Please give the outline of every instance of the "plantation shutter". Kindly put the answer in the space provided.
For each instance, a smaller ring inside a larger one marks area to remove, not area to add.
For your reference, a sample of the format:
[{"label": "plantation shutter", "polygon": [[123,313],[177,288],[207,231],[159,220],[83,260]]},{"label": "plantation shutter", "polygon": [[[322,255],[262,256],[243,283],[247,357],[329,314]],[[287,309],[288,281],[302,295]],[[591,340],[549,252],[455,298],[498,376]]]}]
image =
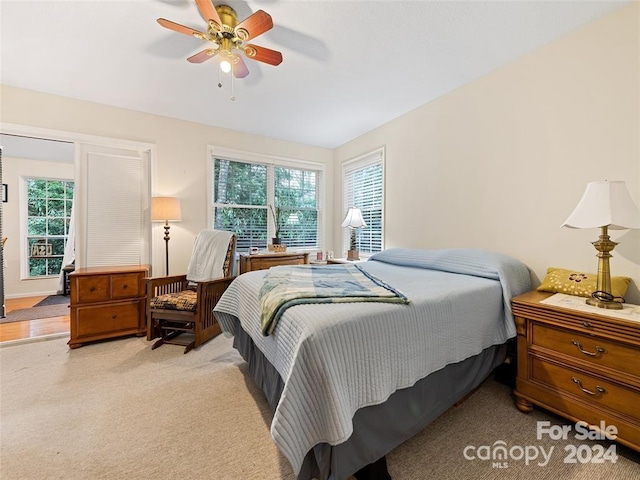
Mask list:
[{"label": "plantation shutter", "polygon": [[143,263],[142,240],[144,236],[142,215],[143,203],[143,175],[142,160],[139,156],[133,157],[89,153],[87,157],[87,170],[88,208],[87,229],[88,240],[86,251],[87,266],[134,265]]},{"label": "plantation shutter", "polygon": [[[384,175],[384,149],[380,149],[348,162],[343,165],[343,219],[350,207],[358,207],[361,211],[366,227],[356,229],[356,237],[357,249],[362,253],[373,253],[381,251],[384,247],[383,240]],[[343,250],[348,251],[350,232],[346,227],[343,237]]]},{"label": "plantation shutter", "polygon": [[77,143],[74,198],[74,210],[76,236],[75,249],[76,268],[122,265],[138,265],[151,263],[151,225],[149,212],[151,193],[151,150],[145,145],[118,146],[114,140],[110,145],[100,145],[85,143]]}]

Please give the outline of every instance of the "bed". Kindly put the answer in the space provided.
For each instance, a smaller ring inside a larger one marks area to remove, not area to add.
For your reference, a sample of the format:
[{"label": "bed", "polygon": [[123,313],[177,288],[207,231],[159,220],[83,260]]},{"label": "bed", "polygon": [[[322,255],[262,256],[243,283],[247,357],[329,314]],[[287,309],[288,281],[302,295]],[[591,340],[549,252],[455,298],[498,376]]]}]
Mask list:
[{"label": "bed", "polygon": [[[502,254],[471,249],[422,250],[414,249],[388,249],[359,264],[364,273],[405,294],[409,304],[375,303],[330,303],[297,305],[284,310],[272,334],[266,336],[261,329],[259,293],[268,271],[249,272],[236,278],[213,309],[225,335],[234,335],[234,346],[248,363],[251,375],[264,392],[274,413],[271,429],[272,439],[289,461],[300,480],[320,479],[341,480],[355,474],[357,478],[388,478],[384,458],[388,452],[418,432],[482,382],[505,358],[505,343],[516,334],[510,307],[510,298],[530,289],[530,273],[523,263]],[[342,265],[315,267],[274,267],[332,269]]]}]

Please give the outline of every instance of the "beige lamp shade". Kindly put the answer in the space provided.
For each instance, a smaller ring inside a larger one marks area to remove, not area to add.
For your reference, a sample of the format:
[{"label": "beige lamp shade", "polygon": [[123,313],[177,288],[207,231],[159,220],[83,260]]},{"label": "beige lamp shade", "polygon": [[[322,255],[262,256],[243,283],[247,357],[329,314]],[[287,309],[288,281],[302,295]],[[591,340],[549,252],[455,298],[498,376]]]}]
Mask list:
[{"label": "beige lamp shade", "polygon": [[152,197],[151,210],[151,217],[152,221],[162,222],[171,221],[182,221],[181,212],[180,199],[173,197]]},{"label": "beige lamp shade", "polygon": [[572,213],[562,225],[571,228],[596,228],[605,226],[615,230],[640,228],[640,211],[633,201],[623,181],[598,181],[588,183],[582,198]]},{"label": "beige lamp shade", "polygon": [[346,216],[341,226],[344,227],[357,228],[366,227],[366,224],[362,216],[360,209],[355,207],[351,207],[348,211]]}]

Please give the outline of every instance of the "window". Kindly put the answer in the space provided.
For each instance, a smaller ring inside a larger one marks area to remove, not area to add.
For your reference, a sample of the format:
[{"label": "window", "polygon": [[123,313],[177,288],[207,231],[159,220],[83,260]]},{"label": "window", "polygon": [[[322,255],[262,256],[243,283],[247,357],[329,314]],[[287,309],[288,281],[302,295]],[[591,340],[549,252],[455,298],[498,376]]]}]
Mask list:
[{"label": "window", "polygon": [[74,190],[74,182],[62,180],[54,180],[31,178],[26,178],[27,190],[27,240],[28,277],[34,278],[58,275],[61,270],[65,247],[68,238]]},{"label": "window", "polygon": [[[381,251],[384,247],[383,240],[384,172],[384,150],[380,149],[345,163],[343,167],[343,219],[349,208],[355,206],[361,210],[366,227],[356,229],[356,248],[360,253],[371,254]],[[343,245],[343,251],[347,251],[349,247],[349,239],[350,233],[344,228]]]},{"label": "window", "polygon": [[239,161],[220,158],[213,158],[213,228],[235,232],[237,240],[237,250],[246,252],[252,247],[265,249],[276,231],[276,221],[279,228],[279,237],[287,247],[297,249],[320,249],[319,197],[320,171],[270,163]]}]

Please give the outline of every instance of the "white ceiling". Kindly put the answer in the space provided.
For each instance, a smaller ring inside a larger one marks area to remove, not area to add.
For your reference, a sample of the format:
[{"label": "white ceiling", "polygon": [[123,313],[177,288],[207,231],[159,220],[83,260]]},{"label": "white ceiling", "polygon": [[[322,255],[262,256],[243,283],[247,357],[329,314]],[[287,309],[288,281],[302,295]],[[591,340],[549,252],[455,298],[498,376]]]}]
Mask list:
[{"label": "white ceiling", "polygon": [[629,2],[612,0],[498,1],[399,1],[219,0],[235,9],[241,21],[260,8],[271,14],[275,27],[251,42],[283,52],[284,60],[278,68],[247,59],[250,75],[235,82],[235,101],[231,101],[228,86],[220,89],[216,60],[190,65],[185,58],[203,49],[202,41],[164,29],[155,22],[159,16],[202,31],[205,24],[192,0],[103,0],[61,1],[1,0],[1,23],[0,80],[4,84],[322,147],[336,147],[450,91]]}]

